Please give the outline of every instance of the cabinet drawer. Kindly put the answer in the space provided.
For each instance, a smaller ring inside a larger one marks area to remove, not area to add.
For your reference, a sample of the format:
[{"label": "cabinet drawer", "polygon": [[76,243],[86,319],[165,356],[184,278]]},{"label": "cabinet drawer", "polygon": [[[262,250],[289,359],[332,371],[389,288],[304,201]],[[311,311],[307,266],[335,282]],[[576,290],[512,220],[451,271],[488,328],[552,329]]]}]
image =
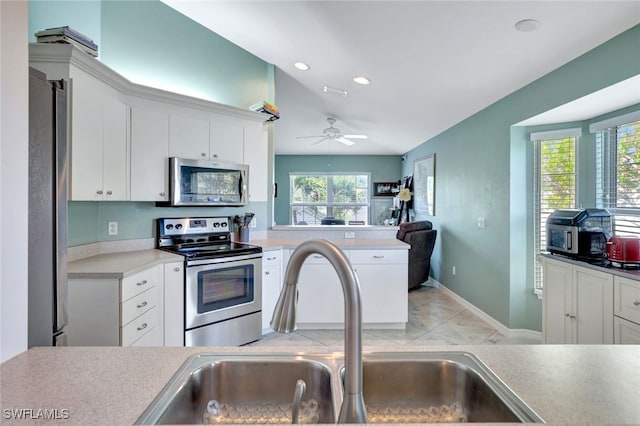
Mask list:
[{"label": "cabinet drawer", "polygon": [[616,276],[614,280],[614,294],[615,292],[614,311],[615,315],[640,324],[640,281],[636,281]]},{"label": "cabinet drawer", "polygon": [[162,272],[161,265],[157,265],[157,266],[138,272],[122,279],[121,296],[121,302],[127,301],[129,299],[154,286],[162,284],[163,277]]},{"label": "cabinet drawer", "polygon": [[407,263],[407,250],[350,250],[350,260],[352,264],[396,264]]},{"label": "cabinet drawer", "polygon": [[273,251],[267,251],[263,252],[263,256],[262,261],[263,267],[274,266],[275,266],[279,267],[281,261],[282,255],[280,250],[277,250]]},{"label": "cabinet drawer", "polygon": [[615,327],[614,336],[614,344],[640,344],[640,325],[623,319],[616,316],[614,319],[614,329]]},{"label": "cabinet drawer", "polygon": [[[306,258],[304,262],[304,264],[329,264],[329,261],[323,256],[319,254],[312,254]],[[348,251],[344,251],[344,252],[347,257],[349,256],[349,252]]]},{"label": "cabinet drawer", "polygon": [[158,309],[154,307],[126,325],[121,328],[121,334],[122,346],[128,346],[140,338],[152,329],[157,326],[159,321],[157,317]]},{"label": "cabinet drawer", "polygon": [[158,304],[158,286],[150,288],[121,304],[121,324],[125,325],[147,311],[154,307]]}]

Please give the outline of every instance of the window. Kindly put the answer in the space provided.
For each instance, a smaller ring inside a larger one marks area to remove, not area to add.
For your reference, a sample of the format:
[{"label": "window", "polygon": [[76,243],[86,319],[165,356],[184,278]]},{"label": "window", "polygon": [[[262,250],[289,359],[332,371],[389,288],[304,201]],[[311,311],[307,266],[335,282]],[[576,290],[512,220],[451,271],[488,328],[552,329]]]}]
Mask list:
[{"label": "window", "polygon": [[346,174],[290,174],[290,202],[293,225],[319,225],[332,219],[332,223],[342,223],[347,224],[354,221],[365,224],[369,223],[370,174]]},{"label": "window", "polygon": [[597,123],[590,128],[596,132],[596,186],[596,198],[598,207],[606,208],[612,215],[613,232],[617,235],[624,236],[640,236],[640,113],[634,113],[609,121]]},{"label": "window", "polygon": [[546,249],[546,221],[550,214],[557,209],[566,208],[575,208],[577,203],[576,197],[577,179],[577,138],[581,133],[580,129],[566,129],[566,130],[532,133],[531,138],[535,143],[534,166],[534,233],[535,237],[534,250],[535,293],[539,295],[542,293],[542,271],[541,266],[537,259],[537,254]]}]

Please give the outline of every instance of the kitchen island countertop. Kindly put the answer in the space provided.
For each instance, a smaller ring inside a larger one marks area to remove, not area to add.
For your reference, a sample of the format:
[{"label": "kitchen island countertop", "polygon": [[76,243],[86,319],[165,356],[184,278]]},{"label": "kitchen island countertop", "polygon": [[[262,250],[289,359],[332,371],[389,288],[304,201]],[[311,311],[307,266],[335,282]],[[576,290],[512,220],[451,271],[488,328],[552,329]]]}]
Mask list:
[{"label": "kitchen island countertop", "polygon": [[[56,410],[61,416],[66,415],[65,424],[132,424],[151,402],[189,355],[200,352],[265,352],[264,348],[251,347],[143,348],[121,347],[60,347],[56,348],[33,348],[1,364],[0,369],[1,396],[0,401],[4,424],[18,424],[41,423],[42,420],[12,420],[11,414],[31,409],[34,414],[39,409]],[[422,348],[412,348],[410,352],[427,351],[466,351],[474,354],[491,369],[522,399],[548,423],[601,423],[640,424],[638,405],[640,398],[640,346],[632,345],[484,345],[480,346],[426,346]],[[342,348],[308,347],[269,348],[269,352],[328,353]],[[396,347],[367,347],[365,342],[364,351],[403,351]]]}]

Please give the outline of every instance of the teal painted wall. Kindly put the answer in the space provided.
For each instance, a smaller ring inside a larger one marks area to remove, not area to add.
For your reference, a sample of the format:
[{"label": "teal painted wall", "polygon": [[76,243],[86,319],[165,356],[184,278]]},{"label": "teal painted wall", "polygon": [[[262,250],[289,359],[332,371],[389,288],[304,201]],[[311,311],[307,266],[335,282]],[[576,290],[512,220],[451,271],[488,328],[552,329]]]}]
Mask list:
[{"label": "teal painted wall", "polygon": [[[376,156],[372,155],[364,156],[325,156],[275,155],[275,181],[278,185],[278,196],[274,202],[274,216],[276,225],[287,225],[292,223],[289,206],[290,191],[289,178],[289,173],[312,172],[359,172],[370,173],[372,182],[379,181],[383,182],[400,180],[402,176],[402,163],[399,156]],[[379,215],[377,211],[387,205],[391,207],[391,197],[381,197],[377,199],[372,197],[372,223]],[[375,204],[380,204],[377,209]]]},{"label": "teal painted wall", "polygon": [[[69,202],[69,214],[68,218],[69,226],[69,247],[101,241],[151,238],[156,236],[155,225],[155,218],[167,217],[230,216],[245,214],[243,212],[255,212],[256,230],[267,230],[267,202],[255,202],[243,207],[216,207],[212,208],[188,207],[175,208],[165,207],[155,207],[155,203],[141,202]],[[108,222],[118,222],[118,236],[108,236]]]},{"label": "teal painted wall", "polygon": [[[129,1],[65,1],[29,1],[29,22],[30,42],[36,41],[33,33],[46,28],[68,25],[91,38],[99,45],[99,60],[132,81],[151,86],[245,109],[259,100],[274,100],[274,67],[210,31],[157,0]],[[153,236],[153,218],[193,215],[233,215],[251,211],[256,213],[258,229],[266,229],[271,222],[272,207],[266,203],[252,203],[244,208],[156,208],[154,203],[128,202],[69,202],[69,245],[73,246],[100,241],[148,238]],[[108,237],[106,230],[108,221],[118,221],[120,234]]]},{"label": "teal painted wall", "polygon": [[[527,251],[532,239],[530,229],[532,152],[526,129],[511,128],[514,124],[640,73],[640,26],[636,26],[560,68],[504,98],[410,151],[403,167],[403,174],[410,174],[414,159],[430,153],[436,153],[436,216],[428,217],[440,231],[432,261],[433,276],[440,282],[509,328],[541,330],[541,303],[534,294],[529,261],[521,259],[525,252],[528,259],[533,255]],[[585,137],[579,161],[591,162],[593,157],[588,151],[592,145],[592,137]],[[592,164],[580,164],[582,182],[594,181]],[[580,188],[579,193],[585,207],[595,199],[591,189]],[[479,217],[486,217],[486,230],[477,229],[476,222]],[[456,266],[456,276],[452,272],[452,266]],[[589,123],[579,123],[584,129]]]}]

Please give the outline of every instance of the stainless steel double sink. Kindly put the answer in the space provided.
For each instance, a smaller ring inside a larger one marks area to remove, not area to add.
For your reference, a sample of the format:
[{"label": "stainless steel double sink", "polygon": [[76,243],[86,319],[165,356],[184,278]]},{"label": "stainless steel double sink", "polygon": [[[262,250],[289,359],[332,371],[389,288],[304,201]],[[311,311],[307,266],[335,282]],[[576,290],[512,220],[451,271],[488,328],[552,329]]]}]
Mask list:
[{"label": "stainless steel double sink", "polygon": [[[343,395],[344,358],[342,354],[325,354],[203,353],[189,357],[147,409],[137,420],[135,424],[199,424],[206,423],[245,424],[290,423],[293,394],[299,379],[303,380],[307,386],[302,399],[302,413],[299,423],[335,423]],[[496,422],[544,422],[541,418],[504,384],[491,370],[472,354],[464,352],[380,352],[363,354],[363,393],[370,423]]]}]

